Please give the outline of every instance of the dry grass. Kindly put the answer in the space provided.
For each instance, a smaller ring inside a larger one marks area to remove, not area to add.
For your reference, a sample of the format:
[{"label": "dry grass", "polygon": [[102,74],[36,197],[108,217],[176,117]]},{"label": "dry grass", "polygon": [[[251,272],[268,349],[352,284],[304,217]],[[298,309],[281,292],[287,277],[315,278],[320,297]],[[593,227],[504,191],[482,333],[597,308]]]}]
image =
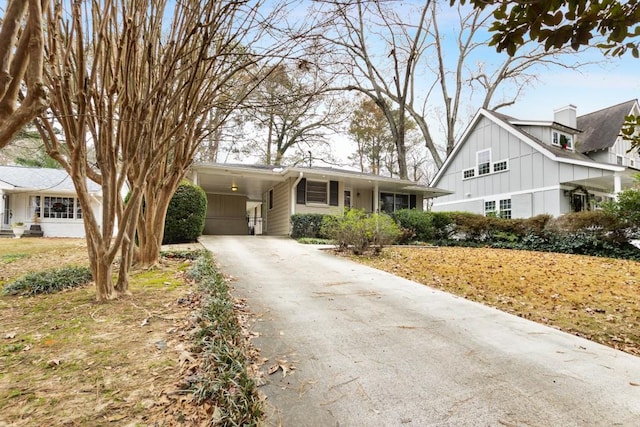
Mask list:
[{"label": "dry grass", "polygon": [[640,262],[563,254],[481,248],[444,248],[386,248],[380,257],[358,257],[359,261],[380,269],[502,310],[537,322],[546,324],[560,329],[636,355],[640,354]]},{"label": "dry grass", "polygon": [[[196,410],[189,403],[190,397],[176,391],[182,373],[189,363],[190,325],[189,316],[197,302],[196,291],[182,277],[186,261],[166,261],[158,268],[133,274],[131,284],[132,296],[106,304],[95,303],[95,291],[92,286],[60,293],[29,298],[2,296],[0,303],[0,425],[25,426],[58,425],[76,426],[143,425],[192,425]],[[27,272],[72,264],[84,265],[88,263],[85,242],[79,239],[0,239],[0,281],[5,282]]]}]

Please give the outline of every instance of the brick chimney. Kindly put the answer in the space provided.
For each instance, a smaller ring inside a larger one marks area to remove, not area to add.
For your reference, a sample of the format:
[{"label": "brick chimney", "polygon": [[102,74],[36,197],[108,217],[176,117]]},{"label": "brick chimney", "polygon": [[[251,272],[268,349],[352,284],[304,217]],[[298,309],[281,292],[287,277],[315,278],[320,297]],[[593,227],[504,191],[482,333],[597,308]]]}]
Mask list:
[{"label": "brick chimney", "polygon": [[561,124],[575,129],[577,127],[576,110],[576,106],[570,104],[564,107],[554,110],[554,121]]}]

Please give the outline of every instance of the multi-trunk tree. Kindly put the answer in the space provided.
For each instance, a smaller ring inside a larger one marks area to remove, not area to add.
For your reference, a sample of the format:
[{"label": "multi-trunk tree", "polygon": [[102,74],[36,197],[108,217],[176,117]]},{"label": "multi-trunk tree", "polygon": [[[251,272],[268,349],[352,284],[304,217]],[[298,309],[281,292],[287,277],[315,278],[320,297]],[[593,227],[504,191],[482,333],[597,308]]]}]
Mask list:
[{"label": "multi-trunk tree", "polygon": [[[261,57],[248,49],[260,35],[256,3],[231,1],[209,2],[190,0],[173,3],[155,0],[97,1],[87,3],[68,0],[51,7],[45,42],[47,63],[44,81],[51,93],[51,109],[38,122],[49,153],[67,170],[73,180],[82,210],[98,301],[110,299],[128,291],[128,268],[136,258],[143,264],[152,264],[158,259],[166,210],[172,195],[194,157],[198,143],[216,131],[241,96],[227,97],[229,90],[251,92],[253,68]],[[102,217],[96,217],[91,209],[92,196],[87,184],[90,179],[102,188]],[[119,254],[120,260],[117,284],[112,279],[113,262]],[[241,89],[233,87],[234,79],[241,75],[247,83]],[[135,253],[136,239],[141,250]],[[56,132],[57,126],[62,129],[62,136]],[[129,193],[125,204],[124,193]]]},{"label": "multi-trunk tree", "polygon": [[42,83],[43,61],[43,13],[42,0],[8,0],[1,22],[0,33],[0,149],[6,146],[18,132],[47,108],[47,93]]}]

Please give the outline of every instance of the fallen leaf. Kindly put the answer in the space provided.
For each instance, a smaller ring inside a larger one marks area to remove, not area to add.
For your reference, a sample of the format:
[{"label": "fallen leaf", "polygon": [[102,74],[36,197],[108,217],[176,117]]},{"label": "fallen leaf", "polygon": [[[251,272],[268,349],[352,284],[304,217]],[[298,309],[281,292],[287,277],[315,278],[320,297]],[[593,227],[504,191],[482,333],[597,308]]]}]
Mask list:
[{"label": "fallen leaf", "polygon": [[4,338],[7,339],[11,339],[15,338],[16,334],[15,332],[10,332],[12,333],[7,333]]},{"label": "fallen leaf", "polygon": [[149,318],[146,318],[141,322],[140,327],[141,327],[149,325],[150,321],[149,323]]}]

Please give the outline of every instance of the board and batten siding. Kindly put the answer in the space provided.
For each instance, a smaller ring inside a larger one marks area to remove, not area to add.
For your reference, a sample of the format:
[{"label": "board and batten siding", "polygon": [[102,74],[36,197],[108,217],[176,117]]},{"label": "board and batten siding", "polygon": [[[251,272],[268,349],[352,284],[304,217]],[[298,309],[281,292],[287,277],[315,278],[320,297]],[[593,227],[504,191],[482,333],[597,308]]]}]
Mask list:
[{"label": "board and batten siding", "polygon": [[[503,128],[483,116],[478,122],[438,182],[433,185],[455,192],[435,199],[432,209],[436,211],[466,211],[480,214],[484,214],[484,201],[506,199],[511,198],[512,218],[524,218],[542,214],[550,214],[556,216],[569,211],[569,200],[560,184],[578,180],[611,174],[612,173],[598,168],[558,162],[546,156]],[[476,156],[478,152],[486,149],[491,149],[491,163],[508,160],[508,170],[463,179],[463,170],[476,167]]]},{"label": "board and batten siding", "polygon": [[292,184],[291,179],[282,183],[278,183],[273,189],[273,205],[271,209],[269,209],[269,192],[266,193],[267,223],[265,234],[272,235],[288,235],[290,230],[290,201],[291,193],[290,189]]}]

